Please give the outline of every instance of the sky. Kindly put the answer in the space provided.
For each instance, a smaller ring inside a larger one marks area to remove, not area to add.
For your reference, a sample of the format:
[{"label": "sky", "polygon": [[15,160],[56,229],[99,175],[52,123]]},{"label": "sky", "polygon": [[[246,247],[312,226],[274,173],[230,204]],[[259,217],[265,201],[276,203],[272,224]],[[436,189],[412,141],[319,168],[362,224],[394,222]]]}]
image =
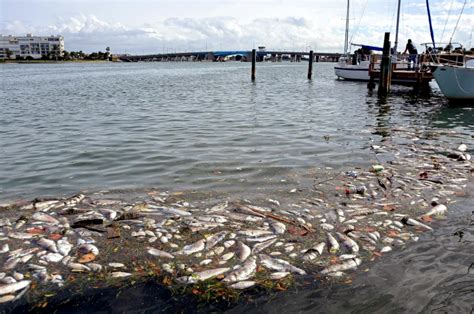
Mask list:
[{"label": "sky", "polygon": [[[62,35],[65,39],[65,50],[83,52],[104,51],[108,45],[113,53],[143,54],[182,51],[225,50],[248,50],[262,45],[272,50],[287,49],[302,51],[314,50],[320,52],[343,52],[347,0],[152,0],[0,0],[0,35],[24,35],[29,32],[35,35]],[[349,37],[353,43],[382,46],[384,33],[390,31],[393,44],[395,33],[397,0],[350,0]],[[465,47],[473,47],[474,0],[431,0],[430,5],[436,42],[459,42]],[[423,49],[422,43],[431,42],[425,0],[402,1],[398,50],[403,50],[407,39],[411,38],[418,47],[419,51]],[[465,2],[464,10],[457,28],[455,27]]]}]

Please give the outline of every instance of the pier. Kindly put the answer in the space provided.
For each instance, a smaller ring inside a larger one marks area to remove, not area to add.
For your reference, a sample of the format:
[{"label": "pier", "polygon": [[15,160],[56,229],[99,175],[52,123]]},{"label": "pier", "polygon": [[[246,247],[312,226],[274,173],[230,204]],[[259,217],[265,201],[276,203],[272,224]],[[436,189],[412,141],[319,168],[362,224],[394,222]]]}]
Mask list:
[{"label": "pier", "polygon": [[[236,50],[232,51],[207,51],[185,52],[164,53],[158,54],[136,55],[123,55],[118,57],[120,61],[129,62],[184,62],[207,61],[215,62],[226,61],[251,61],[252,50]],[[273,50],[262,50],[260,49],[256,51],[256,61],[259,62],[267,61],[276,62],[288,61],[293,62],[300,62],[303,60],[308,60],[310,55],[309,51]],[[313,62],[337,62],[341,55],[340,53],[314,52],[313,55]]]}]

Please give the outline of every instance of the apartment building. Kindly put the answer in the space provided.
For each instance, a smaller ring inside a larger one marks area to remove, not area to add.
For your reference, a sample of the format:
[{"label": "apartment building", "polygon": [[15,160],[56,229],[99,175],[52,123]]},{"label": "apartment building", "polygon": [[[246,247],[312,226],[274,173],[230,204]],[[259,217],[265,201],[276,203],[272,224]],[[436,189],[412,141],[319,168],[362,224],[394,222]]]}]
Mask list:
[{"label": "apartment building", "polygon": [[11,36],[13,35],[4,36],[0,35],[0,59],[4,59],[8,58],[14,59],[20,57],[31,57],[35,59],[40,59],[44,56],[62,56],[64,49],[64,39],[61,35],[55,36],[52,35],[47,37],[41,36],[34,36],[30,33],[25,36]]}]

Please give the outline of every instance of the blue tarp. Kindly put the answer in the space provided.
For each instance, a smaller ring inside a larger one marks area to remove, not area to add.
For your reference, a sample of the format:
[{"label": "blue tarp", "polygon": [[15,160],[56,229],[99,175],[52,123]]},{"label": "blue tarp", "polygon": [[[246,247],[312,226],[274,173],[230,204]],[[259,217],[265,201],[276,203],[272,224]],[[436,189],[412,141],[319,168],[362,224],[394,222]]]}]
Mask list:
[{"label": "blue tarp", "polygon": [[358,44],[352,44],[350,45],[357,46],[358,46],[366,50],[379,51],[383,51],[383,48],[374,46]]}]

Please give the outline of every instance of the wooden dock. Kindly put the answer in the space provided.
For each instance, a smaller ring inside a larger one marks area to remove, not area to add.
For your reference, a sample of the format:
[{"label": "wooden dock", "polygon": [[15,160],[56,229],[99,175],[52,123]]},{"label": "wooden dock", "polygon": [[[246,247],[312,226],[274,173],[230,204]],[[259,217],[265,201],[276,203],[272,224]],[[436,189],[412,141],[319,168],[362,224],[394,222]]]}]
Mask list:
[{"label": "wooden dock", "polygon": [[[397,68],[397,64],[392,64],[391,83],[396,84],[412,86],[427,86],[433,78],[433,76],[429,67],[423,67],[423,61],[415,65],[415,69],[411,70],[404,68]],[[380,77],[381,72],[379,68],[376,68],[377,58],[372,58],[369,68],[369,75],[372,81],[378,81]]]}]

